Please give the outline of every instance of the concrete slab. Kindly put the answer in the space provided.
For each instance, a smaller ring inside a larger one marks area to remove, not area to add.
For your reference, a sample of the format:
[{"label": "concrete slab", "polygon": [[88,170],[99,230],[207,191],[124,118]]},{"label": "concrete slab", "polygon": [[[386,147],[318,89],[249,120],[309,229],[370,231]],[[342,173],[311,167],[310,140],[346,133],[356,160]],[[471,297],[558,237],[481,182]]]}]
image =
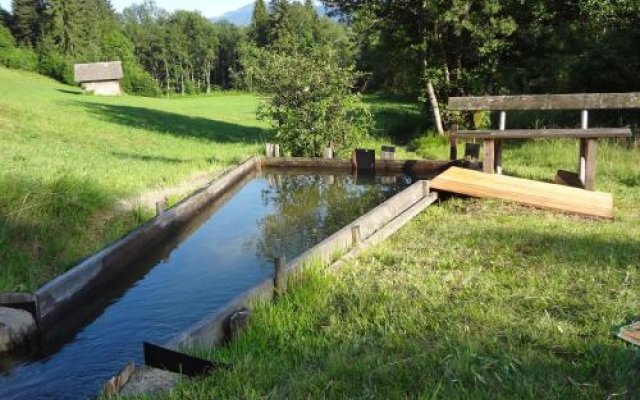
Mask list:
[{"label": "concrete slab", "polygon": [[32,314],[27,311],[9,308],[0,307],[0,353],[14,349],[25,345],[36,332],[37,328],[36,322]]}]

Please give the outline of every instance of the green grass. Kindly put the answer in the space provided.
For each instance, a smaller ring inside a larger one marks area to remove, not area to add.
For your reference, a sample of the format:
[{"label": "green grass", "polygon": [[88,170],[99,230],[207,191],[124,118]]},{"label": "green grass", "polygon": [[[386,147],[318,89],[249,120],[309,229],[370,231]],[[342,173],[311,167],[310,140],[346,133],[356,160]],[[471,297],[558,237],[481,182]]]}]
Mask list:
[{"label": "green grass", "polygon": [[[135,199],[148,191],[171,187],[203,171],[214,172],[262,151],[267,132],[266,123],[256,120],[255,113],[259,100],[255,95],[240,93],[222,93],[193,97],[151,98],[130,97],[106,98],[84,95],[75,87],[67,86],[35,74],[0,68],[0,195],[0,291],[30,291],[74,265],[77,261],[129,231],[152,215],[149,209],[122,210],[122,199]],[[386,122],[386,115],[375,115],[382,126],[377,135],[394,126],[394,121]],[[378,148],[386,139],[369,139],[362,145]],[[181,197],[171,196],[172,204]]]},{"label": "green grass", "polygon": [[185,98],[157,99],[133,97],[105,98],[83,95],[80,91],[34,74],[0,68],[0,161],[3,167],[0,178],[0,291],[26,291],[31,290],[72,266],[78,259],[89,254],[130,230],[150,216],[149,210],[117,211],[120,200],[135,197],[148,190],[174,185],[188,178],[197,171],[215,171],[259,152],[265,131],[255,118],[256,96],[241,94],[214,95],[203,98]]},{"label": "green grass", "polygon": [[[186,381],[165,397],[174,399],[191,398],[368,398],[477,399],[640,398],[640,350],[611,336],[618,327],[640,317],[640,219],[636,202],[640,195],[640,158],[638,152],[610,142],[600,146],[598,188],[615,193],[617,218],[612,223],[527,208],[500,201],[453,199],[428,209],[389,240],[373,248],[333,276],[316,269],[308,273],[304,282],[273,305],[262,305],[255,312],[248,330],[225,348],[193,350],[197,355],[231,363],[233,368],[200,380]],[[576,163],[577,145],[571,141],[508,143],[504,162],[508,173],[544,180],[552,178],[557,168],[571,168]],[[431,140],[429,147],[417,151],[444,158],[448,151],[445,141]]]}]

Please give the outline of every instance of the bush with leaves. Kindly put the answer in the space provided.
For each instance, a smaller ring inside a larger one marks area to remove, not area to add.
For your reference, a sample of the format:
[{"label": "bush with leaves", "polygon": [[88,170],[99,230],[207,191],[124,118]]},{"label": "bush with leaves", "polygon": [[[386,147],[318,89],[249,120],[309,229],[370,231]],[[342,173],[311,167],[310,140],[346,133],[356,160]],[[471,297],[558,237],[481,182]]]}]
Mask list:
[{"label": "bush with leaves", "polygon": [[336,52],[326,47],[320,47],[305,51],[255,48],[245,49],[244,61],[245,71],[257,89],[269,96],[261,105],[258,111],[259,118],[269,120],[276,140],[284,147],[284,151],[294,156],[321,156],[325,147],[331,146],[339,154],[349,153],[362,137],[368,134],[372,126],[372,118],[367,106],[361,100],[360,94],[353,94],[353,86],[359,75],[352,67],[340,66]]},{"label": "bush with leaves", "polygon": [[35,52],[29,48],[17,46],[15,40],[7,27],[0,25],[0,64],[8,68],[29,70],[34,72],[37,68],[38,58]]}]

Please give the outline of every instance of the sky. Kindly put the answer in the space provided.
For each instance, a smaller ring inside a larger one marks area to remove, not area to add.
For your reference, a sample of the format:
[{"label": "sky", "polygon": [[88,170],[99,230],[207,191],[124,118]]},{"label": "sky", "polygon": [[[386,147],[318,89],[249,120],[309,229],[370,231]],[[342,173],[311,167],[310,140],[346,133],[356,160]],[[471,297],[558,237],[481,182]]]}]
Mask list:
[{"label": "sky", "polygon": [[[223,14],[226,12],[235,10],[253,2],[256,0],[155,0],[156,4],[160,7],[170,11],[178,9],[189,10],[197,10],[202,12],[202,14],[208,17],[215,17]],[[143,2],[140,0],[111,0],[112,5],[119,11],[131,4]],[[11,0],[0,0],[0,6],[4,9],[10,9],[11,5]]]}]

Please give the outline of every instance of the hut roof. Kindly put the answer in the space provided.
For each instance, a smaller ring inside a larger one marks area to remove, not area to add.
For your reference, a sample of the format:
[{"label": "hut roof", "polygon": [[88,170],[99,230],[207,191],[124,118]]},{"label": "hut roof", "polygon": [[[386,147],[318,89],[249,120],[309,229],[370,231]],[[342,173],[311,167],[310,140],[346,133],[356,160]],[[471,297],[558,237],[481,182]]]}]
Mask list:
[{"label": "hut roof", "polygon": [[118,80],[123,78],[123,74],[122,63],[119,61],[114,61],[112,62],[106,62],[83,64],[75,64],[74,69],[74,80],[79,83],[97,81]]}]

